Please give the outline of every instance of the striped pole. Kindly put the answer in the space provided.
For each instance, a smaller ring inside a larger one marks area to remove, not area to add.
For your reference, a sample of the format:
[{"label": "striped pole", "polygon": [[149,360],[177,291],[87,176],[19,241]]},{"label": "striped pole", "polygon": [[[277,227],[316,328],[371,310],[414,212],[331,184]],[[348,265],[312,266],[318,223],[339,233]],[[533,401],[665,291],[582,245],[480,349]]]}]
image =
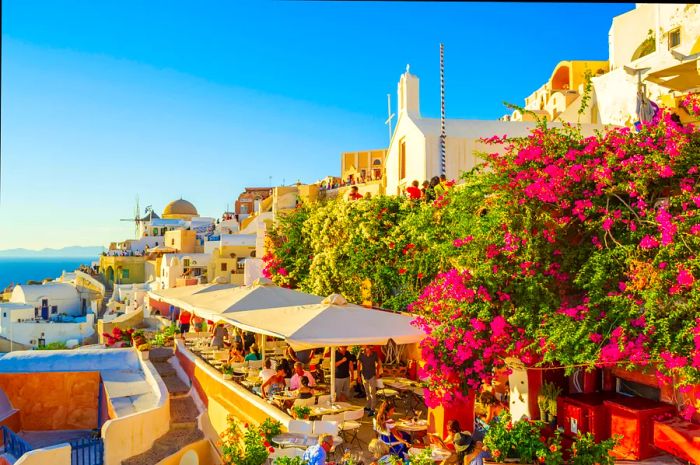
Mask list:
[{"label": "striped pole", "polygon": [[440,174],[446,174],[446,140],[445,117],[445,93],[444,70],[444,44],[440,43],[440,70],[441,104],[441,128],[440,141],[441,169]]}]

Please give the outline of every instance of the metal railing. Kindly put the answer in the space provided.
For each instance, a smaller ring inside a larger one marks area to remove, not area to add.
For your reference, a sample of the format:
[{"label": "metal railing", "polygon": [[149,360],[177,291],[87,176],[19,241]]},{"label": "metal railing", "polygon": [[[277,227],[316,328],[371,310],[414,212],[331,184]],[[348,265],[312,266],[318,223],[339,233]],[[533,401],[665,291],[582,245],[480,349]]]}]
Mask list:
[{"label": "metal railing", "polygon": [[102,438],[81,438],[69,442],[71,449],[71,465],[103,465],[104,461],[104,446]]},{"label": "metal railing", "polygon": [[5,453],[11,454],[15,459],[19,459],[21,457],[27,452],[31,451],[32,447],[23,439],[10,429],[4,425],[0,427],[3,435],[3,442]]}]

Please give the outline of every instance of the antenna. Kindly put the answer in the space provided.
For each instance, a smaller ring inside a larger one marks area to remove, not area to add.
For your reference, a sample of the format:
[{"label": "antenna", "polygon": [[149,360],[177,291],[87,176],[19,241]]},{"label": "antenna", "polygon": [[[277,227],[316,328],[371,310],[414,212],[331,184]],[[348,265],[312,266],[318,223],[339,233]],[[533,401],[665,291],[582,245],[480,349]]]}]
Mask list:
[{"label": "antenna", "polygon": [[387,106],[388,112],[387,110],[388,117],[385,123],[388,127],[389,133],[389,143],[391,143],[392,135],[392,119],[394,118],[395,114],[391,113],[391,94],[387,94],[387,102],[388,108]]},{"label": "antenna", "polygon": [[441,130],[440,139],[441,169],[441,174],[446,174],[446,155],[445,151],[446,141],[445,116],[445,92],[444,69],[444,44],[440,43],[440,84],[441,106]]}]

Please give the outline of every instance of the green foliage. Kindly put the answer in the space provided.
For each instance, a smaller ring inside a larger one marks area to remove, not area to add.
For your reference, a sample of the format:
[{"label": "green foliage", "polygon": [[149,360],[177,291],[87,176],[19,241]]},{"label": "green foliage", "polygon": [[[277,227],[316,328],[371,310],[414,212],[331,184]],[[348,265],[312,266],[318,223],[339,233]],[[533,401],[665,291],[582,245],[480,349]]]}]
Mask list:
[{"label": "green foliage", "polygon": [[414,455],[408,455],[407,460],[408,465],[434,465],[434,461],[432,457],[432,450],[426,447],[426,448],[420,450],[420,452]]},{"label": "green foliage", "polygon": [[67,349],[66,343],[62,342],[52,342],[42,347],[38,347],[34,350],[63,350]]},{"label": "green foliage", "polygon": [[269,455],[274,449],[271,444],[272,437],[278,434],[281,430],[281,424],[268,418],[259,426],[255,426],[247,424],[243,424],[233,416],[228,416],[228,428],[221,433],[221,442],[222,460],[225,465],[261,465],[265,463]]},{"label": "green foliage", "polygon": [[613,437],[596,444],[594,437],[591,433],[587,433],[583,436],[580,431],[571,448],[571,454],[570,465],[613,465],[616,460],[608,453],[620,442],[621,436],[617,435]]},{"label": "green foliage", "polygon": [[311,408],[307,406],[303,406],[297,405],[298,406],[293,406],[291,409],[296,419],[304,419],[308,418],[311,412]]},{"label": "green foliage", "polygon": [[283,456],[279,457],[276,457],[273,462],[273,465],[305,465],[308,463],[301,457],[290,457]]},{"label": "green foliage", "polygon": [[521,420],[513,423],[509,413],[497,418],[491,422],[483,442],[489,449],[494,460],[501,463],[508,459],[518,459],[524,463],[532,463],[539,457],[545,457],[548,452],[554,452],[561,448],[556,445],[550,451],[551,443],[548,447],[541,434],[541,430],[545,427],[545,423],[540,421]]}]

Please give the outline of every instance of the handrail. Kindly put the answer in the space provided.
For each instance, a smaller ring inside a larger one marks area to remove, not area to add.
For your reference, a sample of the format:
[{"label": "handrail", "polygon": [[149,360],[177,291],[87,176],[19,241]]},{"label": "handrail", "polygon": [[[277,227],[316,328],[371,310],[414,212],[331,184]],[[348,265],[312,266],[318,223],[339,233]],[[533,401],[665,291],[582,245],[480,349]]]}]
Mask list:
[{"label": "handrail", "polygon": [[1,428],[3,436],[3,443],[5,452],[11,454],[14,458],[18,459],[28,452],[32,450],[32,446],[6,426],[2,425]]}]

